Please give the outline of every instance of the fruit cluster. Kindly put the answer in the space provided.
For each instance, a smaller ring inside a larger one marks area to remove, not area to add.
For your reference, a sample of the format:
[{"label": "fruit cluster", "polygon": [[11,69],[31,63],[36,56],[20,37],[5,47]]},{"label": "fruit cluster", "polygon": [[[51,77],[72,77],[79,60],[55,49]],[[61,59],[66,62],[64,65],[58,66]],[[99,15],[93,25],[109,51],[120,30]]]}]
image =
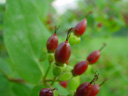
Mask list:
[{"label": "fruit cluster", "polygon": [[[87,69],[88,68],[88,64],[91,64],[89,65],[96,63],[98,60],[99,59],[101,50],[105,47],[106,44],[105,44],[98,50],[94,51],[88,55],[87,59],[83,61],[80,61],[73,67],[69,65],[69,61],[71,53],[71,46],[69,45],[73,45],[78,43],[79,40],[80,42],[80,36],[82,36],[85,31],[87,26],[87,21],[85,17],[83,20],[78,23],[75,27],[71,28],[68,30],[66,40],[58,45],[58,38],[56,34],[58,29],[59,28],[55,27],[55,31],[53,35],[48,39],[47,44],[47,51],[49,55],[48,54],[49,67],[43,79],[44,84],[45,84],[49,87],[53,87],[53,86],[55,82],[59,82],[62,87],[66,88],[69,80],[73,79],[73,77],[75,77],[79,75],[82,75]],[[97,93],[98,95],[99,89],[102,84],[98,85],[95,85],[95,81],[98,79],[98,75],[96,74],[95,73],[94,79],[89,83],[84,83],[79,86],[74,94],[74,96],[96,96]],[[54,96],[53,94],[53,90],[55,89],[46,88],[43,88],[40,92],[39,96]],[[46,82],[47,80],[46,78],[51,67],[53,68],[53,72],[54,78],[55,79],[51,80],[51,84],[50,84]],[[67,76],[65,80],[61,78],[63,78],[63,76]],[[94,85],[91,84],[94,83]],[[70,33],[73,32],[75,33]],[[73,39],[76,38],[78,39]],[[55,57],[55,61],[54,59]]]}]

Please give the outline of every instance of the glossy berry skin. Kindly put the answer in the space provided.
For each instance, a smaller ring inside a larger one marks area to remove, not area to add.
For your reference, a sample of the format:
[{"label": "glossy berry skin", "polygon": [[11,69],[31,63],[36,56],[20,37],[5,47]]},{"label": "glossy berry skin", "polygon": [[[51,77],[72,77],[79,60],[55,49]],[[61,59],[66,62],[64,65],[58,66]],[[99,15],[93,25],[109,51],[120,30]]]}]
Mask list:
[{"label": "glossy berry skin", "polygon": [[86,18],[84,19],[78,23],[75,27],[74,34],[79,37],[80,36],[85,32],[87,24],[87,22]]},{"label": "glossy berry skin", "polygon": [[86,70],[88,66],[88,61],[82,61],[78,63],[74,66],[74,67],[73,71],[72,71],[74,75],[79,75],[83,74]]},{"label": "glossy berry skin", "polygon": [[89,64],[93,64],[97,62],[100,56],[100,51],[98,50],[99,51],[94,51],[91,53],[90,54],[87,58],[87,59],[89,63]]},{"label": "glossy berry skin", "polygon": [[69,60],[71,53],[71,47],[69,43],[67,42],[69,41],[65,41],[61,43],[57,48],[55,52],[55,56],[56,64],[58,65],[62,65],[68,61],[66,60]]},{"label": "glossy berry skin", "polygon": [[42,90],[41,88],[41,92],[40,90],[39,96],[53,96],[53,90],[49,88],[43,88]]},{"label": "glossy berry skin", "polygon": [[68,81],[60,81],[60,85],[65,88],[67,88]]},{"label": "glossy berry skin", "polygon": [[54,34],[48,39],[47,44],[47,48],[48,52],[54,52],[56,49],[58,45],[58,36],[57,38],[56,34]]},{"label": "glossy berry skin", "polygon": [[86,82],[86,83],[81,84],[77,89],[75,96],[90,96],[92,89],[92,85],[90,83]]},{"label": "glossy berry skin", "polygon": [[100,85],[92,85],[92,91],[90,95],[88,96],[96,96],[98,93],[100,89]]}]

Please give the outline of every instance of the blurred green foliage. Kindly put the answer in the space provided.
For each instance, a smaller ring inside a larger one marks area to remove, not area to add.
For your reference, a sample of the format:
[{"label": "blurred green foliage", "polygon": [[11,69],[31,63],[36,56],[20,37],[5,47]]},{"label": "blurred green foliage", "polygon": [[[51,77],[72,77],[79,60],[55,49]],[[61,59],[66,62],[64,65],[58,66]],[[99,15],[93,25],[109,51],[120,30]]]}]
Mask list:
[{"label": "blurred green foliage", "polygon": [[[55,92],[55,96],[58,96],[58,92],[64,96],[66,96],[70,93],[71,94],[76,91],[76,87],[80,84],[78,83],[89,82],[93,77],[96,70],[100,73],[99,80],[95,83],[100,84],[103,80],[105,78],[109,79],[101,88],[98,96],[127,96],[128,92],[128,88],[127,84],[128,80],[127,61],[128,53],[127,48],[128,50],[128,46],[127,44],[128,40],[127,35],[128,37],[128,2],[121,0],[77,0],[78,7],[76,9],[68,10],[62,15],[58,14],[55,9],[51,6],[52,0],[7,0],[5,4],[0,4],[0,65],[0,92],[1,96],[38,96],[40,89],[47,86],[41,83],[40,83],[48,67],[48,60],[46,52],[44,52],[46,45],[46,41],[52,32],[55,25],[60,25],[60,28],[57,33],[59,37],[59,43],[65,40],[66,36],[66,32],[70,27],[74,27],[79,21],[86,17],[88,24],[87,25],[87,29],[85,33],[81,38],[81,43],[72,46],[72,53],[71,58],[68,65],[74,66],[78,61],[85,60],[89,53],[100,48],[105,41],[107,43],[107,47],[101,52],[101,56],[98,62],[93,65],[89,65],[88,69],[82,76],[73,78],[70,82],[67,89],[65,89],[58,84],[60,83],[55,83],[54,87],[59,88]],[[9,78],[21,78],[28,83],[21,83],[11,82]],[[52,69],[48,77],[49,79],[53,78]],[[39,60],[40,56],[45,59],[40,64]],[[90,12],[93,14],[86,16]],[[75,84],[77,86],[72,86]],[[64,79],[63,77],[60,79]]]}]

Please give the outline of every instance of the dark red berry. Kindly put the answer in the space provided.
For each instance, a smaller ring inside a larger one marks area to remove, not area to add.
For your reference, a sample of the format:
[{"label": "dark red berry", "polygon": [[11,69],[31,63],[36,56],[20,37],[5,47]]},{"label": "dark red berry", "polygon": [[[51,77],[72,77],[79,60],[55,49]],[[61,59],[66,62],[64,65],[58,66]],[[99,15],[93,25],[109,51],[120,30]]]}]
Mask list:
[{"label": "dark red berry", "polygon": [[86,83],[81,84],[77,89],[75,96],[89,96],[91,93],[92,89],[92,85],[90,83],[86,82]]},{"label": "dark red berry", "polygon": [[101,21],[100,24],[99,22],[97,26],[99,27],[103,27],[101,26],[103,25]]},{"label": "dark red berry", "polygon": [[62,87],[66,88],[67,87],[68,81],[61,81],[59,82]]},{"label": "dark red berry", "polygon": [[93,51],[87,58],[88,62],[91,64],[93,64],[97,62],[100,56],[100,51],[99,50],[97,51]]},{"label": "dark red berry", "polygon": [[71,47],[69,43],[68,42],[68,38],[69,40],[70,32],[74,29],[72,28],[68,30],[68,32],[67,36],[66,41],[62,42],[57,48],[55,52],[55,56],[56,64],[58,65],[62,65],[68,61],[70,57],[71,53]]},{"label": "dark red berry", "polygon": [[47,88],[43,88],[43,90],[42,88],[39,94],[39,96],[53,96],[53,91],[54,89]]},{"label": "dark red berry", "polygon": [[88,96],[96,96],[98,94],[100,87],[100,85],[92,85],[92,91],[90,95]]},{"label": "dark red berry", "polygon": [[105,43],[99,50],[95,51],[92,52],[92,54],[91,52],[87,58],[87,61],[90,63],[88,64],[93,64],[97,62],[100,56],[100,52],[106,45]]},{"label": "dark red berry", "polygon": [[58,45],[58,37],[56,36],[56,32],[58,28],[55,28],[55,31],[53,35],[48,39],[47,44],[47,48],[48,52],[54,52],[56,49]]},{"label": "dark red berry", "polygon": [[77,89],[75,96],[90,96],[90,95],[92,91],[92,85],[91,84],[97,80],[98,80],[98,75],[96,73],[93,79],[90,83],[87,82],[80,85]]},{"label": "dark red berry", "polygon": [[100,85],[101,87],[107,79],[103,79],[105,80],[99,85],[92,85],[92,91],[90,95],[91,96],[96,96],[98,93],[100,89]]},{"label": "dark red berry", "polygon": [[88,61],[82,61],[78,63],[74,66],[74,67],[73,71],[72,71],[74,75],[79,75],[83,74],[86,70],[88,66]]},{"label": "dark red berry", "polygon": [[55,58],[56,62],[58,65],[62,65],[62,64],[66,63],[66,61],[70,58],[71,52],[71,48],[69,43],[67,42],[69,41],[65,41],[61,43],[57,48],[55,52]]},{"label": "dark red berry", "polygon": [[75,27],[74,33],[76,36],[80,36],[85,32],[87,24],[87,22],[86,18],[84,19],[78,23]]}]

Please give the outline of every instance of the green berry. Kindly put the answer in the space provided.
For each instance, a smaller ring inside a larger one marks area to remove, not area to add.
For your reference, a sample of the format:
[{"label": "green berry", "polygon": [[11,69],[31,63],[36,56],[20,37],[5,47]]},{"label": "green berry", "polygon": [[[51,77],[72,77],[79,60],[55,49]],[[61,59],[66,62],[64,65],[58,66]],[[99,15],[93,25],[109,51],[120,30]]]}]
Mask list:
[{"label": "green berry", "polygon": [[58,66],[55,66],[53,69],[53,75],[55,76],[59,76],[61,74],[62,70],[62,68]]},{"label": "green berry", "polygon": [[69,41],[70,45],[74,45],[80,43],[81,39],[82,38],[75,36],[72,32],[69,39]]},{"label": "green berry", "polygon": [[48,53],[48,60],[49,62],[53,62],[54,60],[54,54],[52,53]]}]

